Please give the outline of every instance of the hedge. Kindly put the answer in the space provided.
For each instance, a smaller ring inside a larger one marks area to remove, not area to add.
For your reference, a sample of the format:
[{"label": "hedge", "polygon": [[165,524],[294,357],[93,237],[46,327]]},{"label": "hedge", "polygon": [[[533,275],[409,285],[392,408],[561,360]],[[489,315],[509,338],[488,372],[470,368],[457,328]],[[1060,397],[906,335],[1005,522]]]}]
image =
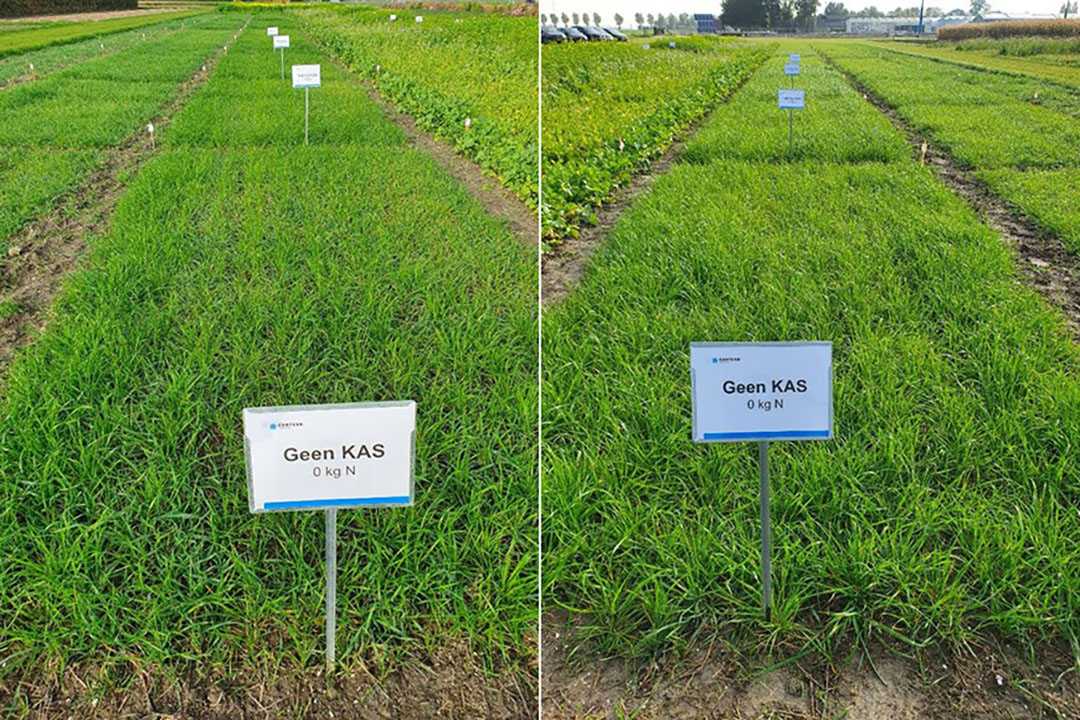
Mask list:
[{"label": "hedge", "polygon": [[1035,20],[1031,21],[1011,21],[984,23],[967,23],[945,27],[938,31],[937,38],[943,41],[961,41],[979,38],[998,39],[1013,37],[1036,36],[1059,37],[1080,37],[1080,20]]},{"label": "hedge", "polygon": [[36,15],[135,9],[139,0],[3,0],[0,4],[0,17],[19,17]]}]

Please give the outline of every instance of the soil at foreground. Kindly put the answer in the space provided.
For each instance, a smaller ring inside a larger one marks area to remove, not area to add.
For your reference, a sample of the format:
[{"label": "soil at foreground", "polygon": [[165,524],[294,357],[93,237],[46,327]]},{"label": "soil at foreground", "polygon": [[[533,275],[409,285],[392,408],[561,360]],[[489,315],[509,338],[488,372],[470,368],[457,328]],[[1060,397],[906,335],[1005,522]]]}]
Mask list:
[{"label": "soil at foreground", "polygon": [[693,648],[681,659],[646,664],[568,656],[575,646],[564,630],[566,624],[548,619],[543,636],[543,720],[590,720],[631,718],[638,720],[768,719],[773,720],[899,720],[1080,719],[1080,674],[1066,645],[1042,647],[1034,659],[1012,644],[994,641],[962,650],[934,648],[909,656],[879,644],[854,654],[840,667],[809,655],[800,659],[775,658],[751,662],[716,647]]},{"label": "soil at foreground", "polygon": [[113,682],[113,689],[101,689],[100,671],[88,665],[67,668],[60,677],[48,681],[29,676],[0,680],[0,712],[6,717],[24,717],[31,720],[97,718],[180,718],[198,720],[224,720],[234,718],[324,718],[370,720],[470,719],[515,720],[538,717],[534,662],[519,670],[501,669],[494,676],[485,672],[478,658],[463,644],[448,646],[429,656],[415,660],[384,678],[375,678],[363,665],[339,672],[329,682],[321,670],[293,671],[279,670],[272,679],[248,680],[259,676],[257,672],[172,679],[156,668],[131,668],[122,682]]}]

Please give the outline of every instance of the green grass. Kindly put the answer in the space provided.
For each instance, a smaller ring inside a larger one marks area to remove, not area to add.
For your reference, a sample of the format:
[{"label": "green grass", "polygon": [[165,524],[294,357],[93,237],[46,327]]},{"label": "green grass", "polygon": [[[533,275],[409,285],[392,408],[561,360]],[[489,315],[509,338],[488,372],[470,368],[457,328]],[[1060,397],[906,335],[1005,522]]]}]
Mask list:
[{"label": "green grass", "polygon": [[[538,202],[537,18],[533,15],[513,16],[500,13],[411,10],[407,8],[354,6],[306,8],[298,13],[306,32],[352,71],[374,83],[378,90],[415,119],[419,127],[451,143],[457,151],[471,158],[534,208]],[[417,14],[423,16],[423,23],[414,22]],[[390,22],[391,13],[400,17]]]},{"label": "green grass", "polygon": [[1080,191],[1080,168],[1020,171],[1010,169],[992,170],[979,173],[979,177],[987,183],[992,190],[1041,226],[1056,235],[1073,254],[1080,254],[1080,215],[1075,208],[1075,199]]},{"label": "green grass", "polygon": [[0,57],[61,44],[76,42],[91,37],[98,38],[114,33],[160,23],[164,20],[176,21],[205,13],[204,8],[170,13],[156,13],[99,20],[70,23],[65,22],[36,25],[25,30],[13,30],[0,33]]},{"label": "green grass", "polygon": [[[101,45],[105,45],[105,51],[110,54],[136,47],[145,43],[151,46],[169,33],[179,31],[181,27],[181,22],[164,21],[157,24],[144,26],[136,29],[112,34],[107,39],[94,37],[86,40],[42,48],[0,58],[0,86],[6,82],[26,81],[31,79],[29,65],[33,64],[37,77],[42,77],[65,67],[101,57]],[[216,24],[217,14],[205,13],[183,20],[184,29],[198,27],[206,23]]]},{"label": "green grass", "polygon": [[580,228],[595,221],[594,210],[608,200],[613,192],[645,169],[668,148],[676,136],[715,108],[751,73],[769,51],[765,45],[710,38],[678,38],[674,50],[653,41],[651,50],[644,50],[644,42],[612,43],[569,43],[543,46],[542,129],[544,200],[541,215],[544,238],[553,242],[578,233]]},{"label": "green grass", "polygon": [[0,250],[6,250],[8,238],[45,209],[53,205],[56,200],[85,177],[100,159],[100,153],[86,150],[75,151],[44,149],[0,151]]},{"label": "green grass", "polygon": [[1006,40],[990,40],[968,41],[961,43],[874,43],[890,50],[941,60],[973,68],[1030,77],[1080,89],[1080,59],[1076,55],[1079,41],[1048,38],[1017,38]]},{"label": "green grass", "polygon": [[[802,63],[802,74],[794,80],[794,86],[806,90],[806,109],[795,112],[789,128],[789,112],[778,109],[777,88],[791,86],[791,79],[782,75],[786,53],[766,62],[748,83],[729,102],[717,109],[716,115],[727,118],[754,117],[754,123],[722,122],[710,123],[688,141],[680,157],[687,162],[710,162],[717,159],[770,161],[803,159],[830,162],[898,161],[908,158],[911,153],[909,146],[894,130],[890,122],[859,96],[851,92],[846,80],[816,57],[806,57]],[[791,132],[793,150],[789,152],[789,129]],[[836,123],[837,116],[845,118],[843,123]]]},{"label": "green grass", "polygon": [[[548,608],[565,607],[601,652],[643,658],[708,640],[753,651],[810,643],[827,651],[852,640],[909,638],[912,642],[962,642],[994,630],[1020,642],[1077,637],[1080,581],[1070,568],[1080,561],[1080,354],[1064,333],[1062,318],[1019,281],[1008,248],[927,170],[908,162],[841,164],[828,159],[858,157],[857,148],[831,150],[802,162],[779,162],[766,150],[774,140],[761,136],[763,162],[727,158],[721,144],[702,143],[694,163],[677,163],[620,220],[573,293],[544,314],[544,597]],[[834,343],[836,440],[817,443],[774,443],[771,452],[775,606],[772,623],[761,621],[756,451],[750,444],[692,444],[688,350],[691,341],[829,340]],[[775,110],[738,97],[701,130],[704,137],[722,137],[730,127],[761,126]],[[807,101],[849,127],[843,96],[808,94]],[[845,142],[858,147],[867,137],[853,132]]]},{"label": "green grass", "polygon": [[[240,411],[247,406],[413,398],[418,402],[416,502],[413,508],[339,514],[338,648],[345,667],[397,662],[408,653],[464,636],[485,659],[502,656],[515,666],[532,656],[536,617],[536,257],[427,155],[403,145],[389,120],[375,115],[364,95],[327,92],[318,107],[330,117],[346,117],[345,105],[362,119],[368,143],[325,142],[257,147],[263,128],[228,135],[225,147],[209,132],[220,119],[195,102],[183,109],[159,156],[142,169],[117,207],[108,234],[94,240],[88,269],[72,276],[43,335],[15,360],[4,383],[0,425],[0,654],[9,657],[6,673],[76,663],[218,667],[249,680],[257,669],[319,664],[322,647],[322,515],[313,512],[251,516],[247,507]],[[260,59],[246,48],[265,49],[264,25],[287,25],[290,15],[259,15],[202,92],[235,86],[228,69]],[[194,132],[199,121],[207,132],[207,147],[178,142],[182,127]]]}]

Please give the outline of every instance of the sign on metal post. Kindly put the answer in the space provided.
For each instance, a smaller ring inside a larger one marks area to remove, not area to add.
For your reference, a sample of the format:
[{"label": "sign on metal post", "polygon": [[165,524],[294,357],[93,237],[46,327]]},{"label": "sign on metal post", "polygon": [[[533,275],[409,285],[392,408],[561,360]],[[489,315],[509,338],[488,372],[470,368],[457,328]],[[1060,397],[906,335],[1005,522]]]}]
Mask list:
[{"label": "sign on metal post", "polygon": [[778,101],[779,109],[789,111],[789,155],[793,153],[793,124],[794,110],[800,110],[804,109],[804,90],[800,89],[780,89],[778,92]]},{"label": "sign on metal post", "polygon": [[274,49],[280,49],[281,61],[281,79],[284,80],[284,49],[289,48],[290,46],[290,36],[286,35],[275,35],[272,39]]},{"label": "sign on metal post", "polygon": [[267,28],[267,35],[272,37],[278,35],[279,30],[277,26],[272,26]]},{"label": "sign on metal post", "polygon": [[792,76],[796,76],[800,75],[800,65],[797,63],[789,63],[784,65],[784,69],[785,75]]},{"label": "sign on metal post", "polygon": [[797,53],[789,54],[789,62],[794,63],[801,63],[801,55]]},{"label": "sign on metal post", "polygon": [[309,65],[292,65],[292,88],[303,88],[305,91],[305,111],[304,144],[308,145],[308,129],[309,125],[308,121],[309,109],[309,89],[315,87],[321,87],[321,65],[317,64]]},{"label": "sign on metal post", "polygon": [[336,654],[336,513],[340,508],[412,506],[415,448],[415,401],[394,401],[348,404],[245,408],[243,417],[249,508],[252,513],[310,510],[325,511],[326,554],[326,669],[332,669]]},{"label": "sign on metal post", "polygon": [[768,446],[770,441],[791,440],[827,440],[833,437],[832,370],[832,344],[828,342],[733,342],[729,343],[691,343],[690,350],[692,391],[693,441],[698,443],[758,441],[761,515],[761,550],[763,605],[766,621],[771,620],[771,531],[770,527]]}]

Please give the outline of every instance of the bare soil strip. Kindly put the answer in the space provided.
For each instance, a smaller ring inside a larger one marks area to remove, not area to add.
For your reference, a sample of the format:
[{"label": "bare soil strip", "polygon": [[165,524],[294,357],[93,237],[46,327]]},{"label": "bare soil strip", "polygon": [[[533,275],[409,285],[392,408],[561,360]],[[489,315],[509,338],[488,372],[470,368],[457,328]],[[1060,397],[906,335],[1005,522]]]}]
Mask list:
[{"label": "bare soil strip", "polygon": [[573,642],[567,642],[565,617],[547,616],[543,625],[543,720],[611,720],[632,717],[636,720],[688,720],[762,718],[813,720],[926,720],[1080,718],[1080,676],[1066,645],[1046,646],[1033,661],[1022,649],[996,641],[963,649],[930,648],[913,655],[879,644],[844,654],[848,661],[835,665],[808,655],[752,659],[742,658],[715,646],[693,648],[681,658],[638,664],[616,660],[599,661],[586,657],[567,657]]},{"label": "bare soil strip", "polygon": [[429,656],[410,660],[389,674],[378,677],[363,664],[327,678],[321,670],[279,669],[269,672],[255,670],[224,676],[176,678],[155,668],[126,665],[123,678],[104,678],[101,669],[86,665],[67,668],[60,677],[43,681],[40,677],[12,679],[0,684],[0,706],[6,707],[17,698],[30,720],[65,720],[72,718],[180,718],[195,720],[243,718],[250,720],[309,717],[367,720],[425,720],[436,718],[451,720],[534,720],[539,713],[535,683],[521,672],[498,668],[493,676],[483,669],[475,655],[463,643],[442,648]]},{"label": "bare soil strip", "polygon": [[[157,151],[143,126],[120,145],[106,151],[104,160],[83,184],[58,201],[53,210],[23,228],[11,237],[6,257],[0,258],[0,307],[5,308],[5,314],[0,320],[0,369],[6,367],[16,349],[27,343],[47,324],[49,308],[66,277],[83,259],[90,238],[105,231],[116,204],[134,175]],[[156,130],[165,127],[171,119],[205,83],[224,49],[220,49],[208,58],[203,67],[180,85],[177,94],[151,118]]]},{"label": "bare soil strip", "polygon": [[945,149],[933,144],[930,138],[917,133],[887,104],[818,49],[817,52],[825,62],[844,76],[850,84],[891,121],[909,140],[917,158],[923,142],[927,144],[926,161],[951,190],[969,204],[982,221],[1005,239],[1017,260],[1017,266],[1024,279],[1040,293],[1047,302],[1064,314],[1070,334],[1080,342],[1080,260],[1065,248],[1057,237],[1026,217],[994,192],[971,171],[958,165]]},{"label": "bare soil strip", "polygon": [[472,196],[477,199],[489,214],[508,222],[516,236],[528,247],[536,247],[539,241],[539,217],[510,190],[503,186],[476,163],[456,152],[451,145],[419,129],[413,117],[400,110],[395,103],[381,95],[373,84],[357,75],[341,63],[335,55],[313,39],[305,34],[305,38],[322,52],[335,66],[356,83],[366,89],[370,97],[391,120],[401,128],[413,145],[430,155],[440,166],[461,183]]},{"label": "bare soil strip", "polygon": [[[547,306],[561,301],[582,278],[590,257],[606,238],[623,214],[636,199],[650,190],[655,179],[666,172],[677,157],[687,140],[709,121],[715,108],[701,119],[678,134],[660,158],[650,164],[646,172],[632,176],[629,184],[616,190],[610,199],[594,211],[598,219],[596,224],[582,227],[577,238],[563,238],[561,242],[542,255],[541,283],[542,305]],[[717,107],[725,105],[758,70],[755,69],[730,91]]]}]

